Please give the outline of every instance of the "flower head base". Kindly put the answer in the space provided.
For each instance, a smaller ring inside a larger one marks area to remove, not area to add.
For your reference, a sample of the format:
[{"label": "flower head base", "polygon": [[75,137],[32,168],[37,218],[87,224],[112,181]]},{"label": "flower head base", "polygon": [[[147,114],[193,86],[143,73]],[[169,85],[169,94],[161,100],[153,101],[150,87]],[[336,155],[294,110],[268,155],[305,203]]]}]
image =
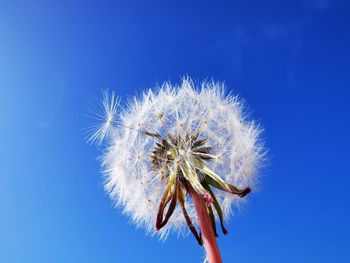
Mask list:
[{"label": "flower head base", "polygon": [[106,181],[105,188],[117,205],[122,207],[124,212],[130,216],[135,224],[146,228],[149,233],[159,233],[163,238],[171,231],[184,234],[187,225],[199,243],[203,243],[195,228],[196,214],[194,206],[188,193],[193,190],[206,202],[214,230],[217,218],[224,233],[228,233],[222,222],[231,212],[231,205],[250,192],[250,188],[255,186],[255,174],[263,153],[259,140],[260,129],[252,122],[247,121],[243,116],[241,103],[236,97],[224,95],[223,85],[209,81],[197,88],[189,78],[185,78],[179,87],[166,83],[155,92],[150,90],[140,98],[136,98],[130,102],[128,107],[116,117],[107,136],[110,144],[102,157],[102,164]]},{"label": "flower head base", "polygon": [[[197,232],[185,208],[186,195],[191,188],[199,194],[207,203],[214,233],[217,235],[215,219],[212,206],[214,207],[219,217],[222,230],[226,235],[227,231],[223,224],[223,216],[221,208],[216,197],[211,189],[211,186],[229,193],[243,197],[251,191],[249,187],[241,190],[234,186],[224,182],[221,178],[208,168],[205,162],[211,160],[215,157],[210,155],[211,147],[206,145],[207,139],[197,139],[201,132],[200,127],[191,135],[188,130],[183,136],[176,130],[175,135],[167,134],[167,139],[162,138],[159,134],[155,134],[145,133],[159,139],[152,154],[152,162],[156,170],[160,171],[162,178],[167,184],[165,191],[160,202],[156,223],[157,232],[167,223],[175,209],[176,202],[179,202],[185,219],[188,226],[200,245],[203,245],[201,237]],[[169,203],[168,211],[163,218],[164,209]]]}]

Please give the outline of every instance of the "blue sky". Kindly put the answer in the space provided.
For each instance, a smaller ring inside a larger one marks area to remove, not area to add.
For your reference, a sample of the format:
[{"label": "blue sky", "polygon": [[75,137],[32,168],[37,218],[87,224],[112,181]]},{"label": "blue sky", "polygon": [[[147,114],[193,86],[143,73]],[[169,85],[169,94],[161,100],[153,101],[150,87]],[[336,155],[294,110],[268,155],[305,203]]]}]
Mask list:
[{"label": "blue sky", "polygon": [[265,129],[264,138],[269,149],[269,164],[261,173],[260,191],[250,194],[246,207],[226,224],[230,233],[217,239],[225,262],[350,262],[349,153],[350,39],[350,3],[344,0],[242,1],[139,1],[14,1],[0,0],[0,258],[0,262],[200,262],[204,253],[191,236],[184,239],[171,236],[165,243],[144,235],[143,230],[136,230],[112,203],[103,190],[98,161],[99,148],[85,144],[83,128],[91,121],[84,116],[90,109],[95,96],[100,96],[102,89],[114,90],[125,100],[145,89],[168,80],[178,83],[182,75],[187,74],[197,81],[209,78],[225,82],[229,89],[244,98],[253,118],[257,119]]}]

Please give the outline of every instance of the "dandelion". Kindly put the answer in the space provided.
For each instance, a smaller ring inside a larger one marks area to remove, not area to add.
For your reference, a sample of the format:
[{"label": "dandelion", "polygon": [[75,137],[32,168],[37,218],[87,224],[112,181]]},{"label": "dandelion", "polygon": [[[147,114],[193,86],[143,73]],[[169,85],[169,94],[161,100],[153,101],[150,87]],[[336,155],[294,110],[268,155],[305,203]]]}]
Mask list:
[{"label": "dandelion", "polygon": [[259,140],[260,128],[245,117],[242,104],[237,97],[225,94],[223,85],[215,82],[204,82],[197,88],[190,78],[184,78],[180,86],[174,86],[169,83],[163,84],[157,91],[149,90],[140,97],[130,101],[127,107],[116,116],[116,101],[113,94],[108,103],[104,94],[104,123],[92,135],[90,140],[100,142],[107,138],[109,143],[101,159],[105,181],[105,188],[116,205],[122,208],[124,213],[130,216],[136,226],[145,228],[149,234],[158,234],[163,239],[171,232],[185,234],[189,230],[200,245],[204,245],[209,262],[222,262],[216,242],[218,223],[224,235],[228,232],[224,225],[224,220],[232,213],[232,205],[236,204],[254,188],[256,183],[256,172],[263,155],[263,149]]}]

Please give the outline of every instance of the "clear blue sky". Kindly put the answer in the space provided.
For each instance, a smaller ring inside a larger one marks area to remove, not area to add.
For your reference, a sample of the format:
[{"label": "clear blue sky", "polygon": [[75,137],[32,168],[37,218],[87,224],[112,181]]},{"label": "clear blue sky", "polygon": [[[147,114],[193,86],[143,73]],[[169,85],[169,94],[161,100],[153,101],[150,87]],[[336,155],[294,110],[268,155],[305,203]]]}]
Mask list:
[{"label": "clear blue sky", "polygon": [[260,191],[250,195],[248,204],[227,225],[230,234],[218,238],[224,262],[345,262],[350,262],[349,160],[350,36],[350,2],[333,0],[253,1],[174,1],[170,4],[163,1],[94,1],[14,1],[0,0],[0,262],[8,263],[27,262],[43,263],[50,262],[201,262],[203,252],[191,236],[185,239],[172,236],[164,243],[144,235],[143,230],[136,230],[112,203],[103,190],[98,161],[99,149],[85,143],[83,128],[91,121],[84,116],[90,109],[94,96],[100,96],[102,89],[114,90],[125,99],[144,89],[167,80],[179,82],[182,75],[187,74],[198,81],[208,78],[224,81],[231,90],[245,98],[253,117],[261,122],[265,129],[264,136],[269,152],[269,165],[263,170]]}]

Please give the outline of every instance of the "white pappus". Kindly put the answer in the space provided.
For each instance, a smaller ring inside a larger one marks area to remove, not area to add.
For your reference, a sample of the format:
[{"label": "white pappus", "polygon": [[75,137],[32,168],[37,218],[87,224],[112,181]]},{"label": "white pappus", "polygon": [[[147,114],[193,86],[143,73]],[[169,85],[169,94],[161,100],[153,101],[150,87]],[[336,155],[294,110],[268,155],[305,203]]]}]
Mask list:
[{"label": "white pappus", "polygon": [[136,226],[143,227],[151,234],[158,233],[164,239],[170,231],[177,233],[187,233],[188,226],[200,244],[200,236],[196,231],[196,214],[194,206],[187,193],[190,187],[197,192],[207,201],[214,227],[215,221],[219,222],[224,233],[227,233],[222,221],[232,213],[232,204],[237,204],[241,198],[255,188],[258,168],[264,155],[264,149],[260,140],[261,128],[246,118],[241,101],[236,96],[226,95],[223,84],[215,82],[204,82],[198,86],[188,77],[183,79],[178,87],[166,82],[156,90],[149,90],[141,96],[130,101],[124,109],[120,109],[114,93],[109,98],[105,92],[102,101],[103,111],[102,122],[91,135],[90,140],[100,143],[106,140],[106,148],[101,158],[106,190],[116,205],[122,208],[124,213],[130,216]]}]

